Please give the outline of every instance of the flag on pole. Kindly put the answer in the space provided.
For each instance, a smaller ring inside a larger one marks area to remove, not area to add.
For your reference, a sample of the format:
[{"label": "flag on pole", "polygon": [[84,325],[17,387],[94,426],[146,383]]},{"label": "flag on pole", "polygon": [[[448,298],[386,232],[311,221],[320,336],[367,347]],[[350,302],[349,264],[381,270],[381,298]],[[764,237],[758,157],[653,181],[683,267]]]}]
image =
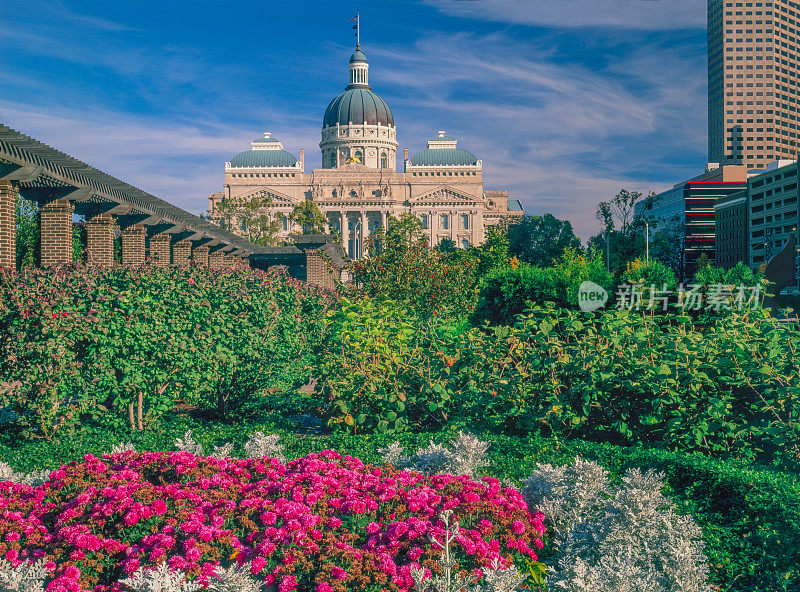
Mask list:
[{"label": "flag on pole", "polygon": [[355,29],[355,34],[357,42],[357,46],[360,46],[360,35],[359,26],[360,22],[359,18],[359,14],[358,14],[353,18],[352,18],[350,22],[355,22],[356,24],[352,27],[354,31]]}]

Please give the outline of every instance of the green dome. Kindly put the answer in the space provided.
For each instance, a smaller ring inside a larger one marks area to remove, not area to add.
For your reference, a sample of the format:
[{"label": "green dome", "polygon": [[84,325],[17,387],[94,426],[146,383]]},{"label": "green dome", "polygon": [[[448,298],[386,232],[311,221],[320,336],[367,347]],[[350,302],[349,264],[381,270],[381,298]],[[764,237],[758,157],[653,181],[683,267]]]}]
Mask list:
[{"label": "green dome", "polygon": [[365,63],[367,62],[365,54],[359,50],[356,50],[350,57],[349,63],[354,63],[361,62]]},{"label": "green dome", "polygon": [[[251,150],[239,153],[231,159],[230,163],[232,167],[295,167],[298,161],[291,153],[285,150],[261,150]],[[264,141],[263,139],[258,141]]]},{"label": "green dome", "polygon": [[[413,155],[410,159],[410,164],[418,166],[473,166],[478,164],[478,160],[476,156],[467,150],[456,148],[438,149],[426,148]],[[436,138],[437,141],[443,138]]]},{"label": "green dome", "polygon": [[323,128],[339,125],[360,124],[394,126],[393,114],[386,101],[367,87],[347,89],[331,101],[325,112],[323,120]]}]

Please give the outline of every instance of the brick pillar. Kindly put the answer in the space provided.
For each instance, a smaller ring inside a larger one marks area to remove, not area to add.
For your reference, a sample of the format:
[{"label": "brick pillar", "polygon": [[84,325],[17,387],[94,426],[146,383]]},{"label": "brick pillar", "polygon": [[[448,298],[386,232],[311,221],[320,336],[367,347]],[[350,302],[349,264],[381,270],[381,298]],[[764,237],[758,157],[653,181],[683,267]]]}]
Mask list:
[{"label": "brick pillar", "polygon": [[191,252],[191,243],[187,239],[174,243],[172,252],[173,258],[173,264],[178,265],[188,265]]},{"label": "brick pillar", "polygon": [[220,250],[218,250],[213,252],[208,255],[208,265],[209,269],[218,269],[223,267],[223,263],[224,253]]},{"label": "brick pillar", "polygon": [[86,219],[87,237],[87,248],[86,261],[89,265],[93,264],[107,266],[112,266],[114,262],[114,244],[113,227],[114,223],[112,215],[107,213],[92,216]]},{"label": "brick pillar", "polygon": [[58,199],[42,205],[40,209],[40,216],[41,266],[46,267],[73,262],[72,236],[72,214],[75,206],[68,200]]},{"label": "brick pillar", "polygon": [[152,265],[159,267],[168,267],[170,264],[170,251],[171,242],[170,235],[165,233],[164,233],[151,236],[149,243],[149,256],[152,260]]},{"label": "brick pillar", "polygon": [[122,264],[128,266],[139,266],[144,264],[145,258],[145,246],[146,228],[142,225],[139,224],[128,227],[122,231]]},{"label": "brick pillar", "polygon": [[10,181],[0,181],[0,268],[7,270],[16,270],[16,202],[18,195],[18,191]]},{"label": "brick pillar", "polygon": [[205,267],[209,267],[209,247],[205,246],[200,246],[192,249],[192,258],[196,266]]}]

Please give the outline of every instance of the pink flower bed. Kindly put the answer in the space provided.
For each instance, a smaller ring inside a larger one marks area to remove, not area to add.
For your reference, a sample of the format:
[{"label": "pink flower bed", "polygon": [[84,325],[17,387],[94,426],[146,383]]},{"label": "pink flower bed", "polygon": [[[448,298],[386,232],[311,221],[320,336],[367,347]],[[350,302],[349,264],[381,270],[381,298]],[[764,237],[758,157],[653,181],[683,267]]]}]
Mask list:
[{"label": "pink flower bed", "polygon": [[533,547],[542,547],[543,514],[530,514],[520,493],[487,476],[479,481],[446,475],[431,476],[374,466],[329,450],[282,464],[274,458],[222,460],[195,456],[189,453],[125,453],[95,457],[91,455],[53,471],[48,482],[35,489],[23,484],[0,483],[0,555],[13,563],[45,556],[55,578],[46,589],[54,591],[119,591],[127,589],[117,582],[142,567],[166,563],[205,583],[215,566],[252,561],[252,573],[269,584],[278,584],[280,591],[344,592],[358,590],[406,591],[412,588],[411,567],[420,565],[435,571],[441,551],[429,542],[431,535],[443,541],[443,524],[438,514],[449,508],[462,527],[454,548],[461,573],[477,573],[498,557],[503,565],[515,564],[522,569],[536,557]]}]

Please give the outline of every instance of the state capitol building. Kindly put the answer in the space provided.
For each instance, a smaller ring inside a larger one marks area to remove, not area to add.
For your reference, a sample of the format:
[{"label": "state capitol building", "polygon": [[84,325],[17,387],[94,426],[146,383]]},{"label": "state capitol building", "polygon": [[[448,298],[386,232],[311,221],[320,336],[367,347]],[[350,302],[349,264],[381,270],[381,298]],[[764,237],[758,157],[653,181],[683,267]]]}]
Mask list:
[{"label": "state capitol building", "polygon": [[[303,229],[293,227],[287,217],[302,200],[312,200],[327,219],[329,232],[341,233],[343,246],[350,257],[356,260],[362,256],[364,242],[374,230],[386,227],[388,219],[409,212],[421,220],[424,232],[433,246],[448,238],[461,248],[482,243],[488,226],[510,222],[522,216],[523,209],[519,201],[509,199],[507,191],[484,189],[482,163],[471,151],[457,147],[457,140],[441,131],[427,142],[426,148],[409,157],[407,148],[403,152],[400,171],[397,166],[397,130],[391,109],[386,101],[372,90],[368,81],[368,65],[365,54],[358,47],[349,59],[349,82],[344,91],[331,101],[324,113],[320,144],[322,168],[305,173],[303,149],[299,150],[299,159],[285,149],[279,140],[268,133],[252,142],[251,149],[238,154],[225,164],[224,191],[209,196],[211,217],[219,219],[219,203],[229,200],[240,205],[256,198],[267,198],[268,218],[280,220],[279,240]],[[235,220],[230,230],[242,231]]]}]

